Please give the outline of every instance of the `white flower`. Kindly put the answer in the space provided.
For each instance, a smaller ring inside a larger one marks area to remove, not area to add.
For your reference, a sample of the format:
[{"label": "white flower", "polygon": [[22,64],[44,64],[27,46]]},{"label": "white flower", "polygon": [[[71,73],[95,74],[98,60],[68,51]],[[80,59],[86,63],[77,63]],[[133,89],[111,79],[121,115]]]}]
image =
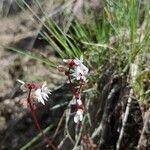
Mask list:
[{"label": "white flower", "polygon": [[75,72],[71,74],[77,79],[75,80],[81,80],[85,81],[86,79],[85,75],[82,69],[78,66],[75,68]]},{"label": "white flower", "polygon": [[67,63],[68,61],[68,59],[63,59],[63,62]]},{"label": "white flower", "polygon": [[21,80],[18,79],[17,81],[20,83],[21,83],[20,89],[25,92],[26,90],[27,92],[27,88],[25,86],[25,82]]},{"label": "white flower", "polygon": [[79,106],[83,104],[82,103],[81,99],[77,99],[77,103]]},{"label": "white flower", "polygon": [[76,65],[81,65],[83,62],[83,56],[81,54],[80,59],[77,58],[76,57],[74,61]]},{"label": "white flower", "polygon": [[80,59],[76,58],[75,60],[74,58],[74,62],[76,65],[74,69],[74,73],[72,74],[76,79],[77,80],[81,80],[85,81],[86,79],[86,77],[85,77],[88,73],[89,69],[83,64],[83,58],[81,55]]},{"label": "white flower", "polygon": [[82,121],[83,117],[83,110],[82,109],[78,109],[74,117],[74,122],[77,123],[80,121]]},{"label": "white flower", "polygon": [[48,98],[48,94],[50,94],[50,90],[46,87],[46,82],[44,82],[41,88],[39,88],[35,91],[35,95],[39,103],[40,101],[44,106],[45,104],[44,100],[46,100],[47,102]]},{"label": "white flower", "polygon": [[70,102],[71,105],[76,105],[76,99],[74,95],[72,99]]},{"label": "white flower", "polygon": [[83,73],[81,74],[87,75],[89,70],[83,63],[83,56],[81,56],[79,60],[77,57],[74,61],[74,62],[80,69]]},{"label": "white flower", "polygon": [[81,97],[80,95],[78,99],[77,100],[75,96],[74,95],[70,103],[72,105],[76,105],[77,103],[80,107],[82,104]]}]

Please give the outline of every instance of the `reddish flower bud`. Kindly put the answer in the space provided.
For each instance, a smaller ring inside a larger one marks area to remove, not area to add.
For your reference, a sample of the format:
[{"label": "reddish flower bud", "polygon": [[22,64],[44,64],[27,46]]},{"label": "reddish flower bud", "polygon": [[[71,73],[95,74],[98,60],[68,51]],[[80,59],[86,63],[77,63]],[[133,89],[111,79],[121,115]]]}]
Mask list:
[{"label": "reddish flower bud", "polygon": [[67,63],[70,67],[74,67],[72,66],[76,65],[74,61],[75,60],[69,59]]}]

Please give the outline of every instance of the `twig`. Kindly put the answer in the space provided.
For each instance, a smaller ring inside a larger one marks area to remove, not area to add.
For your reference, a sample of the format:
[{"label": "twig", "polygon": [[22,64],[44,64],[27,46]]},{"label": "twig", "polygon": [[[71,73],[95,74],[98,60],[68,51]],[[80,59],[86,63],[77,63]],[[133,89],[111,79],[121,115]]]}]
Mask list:
[{"label": "twig", "polygon": [[[80,142],[80,140],[82,135],[83,127],[85,126],[81,126],[78,137],[77,136],[76,142],[73,148],[73,150],[76,150],[77,147],[79,142]],[[83,125],[85,121],[87,116],[86,114],[83,119],[82,123]]]},{"label": "twig", "polygon": [[68,137],[68,135],[66,135],[60,143],[57,148],[60,149],[64,143],[65,141]]},{"label": "twig", "polygon": [[[70,116],[70,110],[71,112],[70,108],[64,112],[66,112],[66,116],[65,129],[66,134],[67,132],[68,137],[73,144],[75,143],[71,136],[69,132],[68,125],[69,120]],[[70,106],[71,101],[69,104]]]},{"label": "twig", "polygon": [[53,109],[53,111],[67,105],[68,103],[69,102],[65,102],[63,103],[62,103],[55,105],[49,109],[52,111]]},{"label": "twig", "polygon": [[127,104],[124,117],[122,124],[122,126],[119,137],[118,142],[117,140],[116,150],[119,150],[120,149],[123,137],[125,128],[128,118],[129,113],[132,100],[132,98],[131,98],[133,95],[133,89],[131,89],[130,92]]},{"label": "twig", "polygon": [[63,120],[65,116],[65,110],[61,118],[60,119],[59,123],[58,123],[57,127],[53,136],[53,140],[55,138],[58,132]]},{"label": "twig", "polygon": [[[67,134],[65,136],[63,139],[60,143],[57,148],[60,149],[68,137],[72,143],[74,144],[74,142],[71,136],[70,136],[69,130],[68,130],[68,121],[69,121],[70,111],[67,114],[67,110],[64,111],[63,115],[60,121],[59,124],[61,124],[62,121],[66,113],[66,123],[65,123],[65,130]],[[69,104],[68,104],[69,105]],[[69,110],[70,110],[70,109]],[[69,114],[68,114],[69,113]],[[58,125],[59,126],[59,125]],[[57,129],[56,130],[57,130]],[[56,131],[55,131],[56,132]]]},{"label": "twig", "polygon": [[110,92],[106,100],[105,108],[103,109],[105,109],[103,115],[102,119],[99,126],[93,133],[91,137],[93,139],[97,136],[101,134],[100,139],[100,141],[103,141],[103,135],[105,131],[106,126],[106,122],[108,122],[108,119],[111,113],[111,111],[110,111],[113,106],[114,108],[113,100],[118,92],[119,92],[120,88],[121,87],[116,84]]},{"label": "twig", "polygon": [[150,128],[149,130],[150,124],[150,107],[149,109],[146,113],[145,111],[144,120],[144,124],[140,138],[138,143],[137,150],[146,149],[146,147],[148,147],[149,140],[150,140],[146,135],[150,135]]},{"label": "twig", "polygon": [[[120,133],[119,138],[116,145],[116,150],[119,150],[120,149],[123,137],[125,128],[129,114],[131,104],[133,95],[133,89],[130,90],[130,91],[128,100],[125,112],[124,118],[122,123],[122,127]],[[130,83],[134,84],[136,80],[135,81],[136,77],[136,76],[138,72],[138,64],[136,63],[136,59],[139,60],[138,59],[138,55],[137,58],[135,59],[134,63],[131,64],[130,69],[131,80],[132,82]]]},{"label": "twig", "polygon": [[89,111],[90,101],[91,103],[90,98],[86,97],[88,96],[86,94],[85,102],[86,106],[86,110],[89,124],[92,128],[92,124],[90,115]]}]

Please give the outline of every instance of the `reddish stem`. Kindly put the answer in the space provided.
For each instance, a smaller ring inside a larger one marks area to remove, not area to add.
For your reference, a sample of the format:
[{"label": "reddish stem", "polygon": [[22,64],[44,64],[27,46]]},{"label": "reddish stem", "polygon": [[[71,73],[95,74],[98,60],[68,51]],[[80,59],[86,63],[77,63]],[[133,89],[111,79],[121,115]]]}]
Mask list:
[{"label": "reddish stem", "polygon": [[[75,88],[72,83],[70,75],[70,71],[71,67],[70,69],[69,67],[67,77],[68,77],[69,83],[69,87],[72,93],[75,97],[76,98],[77,98],[77,96],[80,92],[82,88],[82,84],[80,84],[80,86],[78,90],[76,89]],[[84,108],[83,104],[82,106],[78,106],[79,109],[83,109]],[[78,99],[76,99],[76,100],[77,100]]]},{"label": "reddish stem", "polygon": [[70,89],[73,94],[76,92],[76,91],[72,84],[70,75],[70,71],[71,67],[70,69],[69,67],[68,73],[67,77],[68,75],[69,85]]},{"label": "reddish stem", "polygon": [[30,88],[27,100],[28,103],[31,111],[32,117],[36,127],[37,128],[39,132],[41,132],[44,138],[48,143],[49,145],[52,149],[52,150],[56,150],[56,148],[52,143],[50,139],[48,138],[46,134],[45,135],[41,127],[40,126],[40,125],[36,116],[36,113],[32,102],[30,98],[31,90]]}]

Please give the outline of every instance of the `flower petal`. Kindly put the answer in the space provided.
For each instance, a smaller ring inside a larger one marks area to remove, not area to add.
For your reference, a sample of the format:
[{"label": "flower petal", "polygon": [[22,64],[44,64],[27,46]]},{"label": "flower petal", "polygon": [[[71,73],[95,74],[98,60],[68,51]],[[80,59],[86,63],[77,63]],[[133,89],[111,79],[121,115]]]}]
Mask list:
[{"label": "flower petal", "polygon": [[44,106],[45,104],[45,103],[43,99],[44,98],[38,98],[38,102],[41,102]]},{"label": "flower petal", "polygon": [[77,123],[78,123],[78,122],[83,120],[83,110],[82,109],[78,109],[74,117],[74,122]]},{"label": "flower petal", "polygon": [[42,86],[42,88],[45,88],[47,84],[47,82],[45,80]]},{"label": "flower petal", "polygon": [[25,82],[21,80],[17,79],[18,82],[22,84],[25,84]]},{"label": "flower petal", "polygon": [[79,99],[78,98],[77,102],[79,106],[82,105],[82,101]]},{"label": "flower petal", "polygon": [[21,80],[17,79],[18,82],[22,84],[20,87],[21,90],[25,92],[26,90],[27,92],[27,88],[25,86],[25,82]]},{"label": "flower petal", "polygon": [[80,118],[78,117],[80,116],[76,114],[74,117],[74,122],[77,123],[78,123],[78,122]]}]

